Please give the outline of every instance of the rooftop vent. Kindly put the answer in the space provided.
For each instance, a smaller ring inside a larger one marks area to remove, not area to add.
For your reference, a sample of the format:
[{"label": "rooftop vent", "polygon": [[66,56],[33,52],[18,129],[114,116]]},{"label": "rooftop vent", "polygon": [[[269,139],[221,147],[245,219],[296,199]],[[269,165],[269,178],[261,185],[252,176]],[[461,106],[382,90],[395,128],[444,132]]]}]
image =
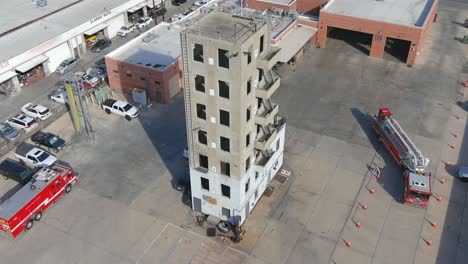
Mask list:
[{"label": "rooftop vent", "polygon": [[43,7],[47,6],[47,0],[35,0],[37,8],[38,7]]},{"label": "rooftop vent", "polygon": [[145,43],[149,43],[156,38],[156,35],[152,32],[148,33],[143,39],[144,44]]}]

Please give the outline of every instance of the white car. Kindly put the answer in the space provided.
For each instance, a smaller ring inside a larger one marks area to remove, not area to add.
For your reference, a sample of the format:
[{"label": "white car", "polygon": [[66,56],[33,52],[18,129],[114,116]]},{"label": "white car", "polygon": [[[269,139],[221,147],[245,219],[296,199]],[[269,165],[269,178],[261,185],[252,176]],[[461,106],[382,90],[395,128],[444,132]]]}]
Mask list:
[{"label": "white car", "polygon": [[61,89],[58,89],[49,95],[50,100],[51,100],[58,103],[62,104],[66,104],[68,102],[68,98],[65,90]]},{"label": "white car", "polygon": [[131,23],[128,23],[126,24],[120,28],[120,29],[117,33],[117,35],[125,37],[126,36],[130,33],[135,29],[135,25]]},{"label": "white car", "polygon": [[21,109],[23,113],[29,116],[34,118],[38,118],[42,120],[46,120],[47,119],[52,115],[51,111],[47,108],[39,104],[27,103]]},{"label": "white car", "polygon": [[468,182],[468,167],[460,167],[458,173],[458,175],[461,181],[466,182]]},{"label": "white car", "polygon": [[150,25],[153,21],[154,20],[150,17],[142,17],[138,20],[137,25],[137,26],[140,30],[141,29]]},{"label": "white car", "polygon": [[186,146],[183,151],[183,157],[187,159],[189,158],[189,155],[188,146]]},{"label": "white car", "polygon": [[30,144],[26,143],[22,143],[16,148],[15,155],[21,162],[29,166],[34,167],[40,166],[44,167],[48,167],[54,164],[57,160],[57,158],[51,154],[45,151]]},{"label": "white car", "polygon": [[38,123],[33,118],[23,114],[19,114],[14,116],[13,116],[6,120],[6,123],[17,130],[19,130],[23,129],[26,133],[31,131],[38,127]]},{"label": "white car", "polygon": [[60,74],[63,74],[79,66],[79,62],[78,59],[72,58],[70,58],[65,60],[56,68],[56,72]]},{"label": "white car", "polygon": [[197,0],[199,1],[195,1],[193,5],[196,6],[200,6],[204,5],[210,1],[204,0]]},{"label": "white car", "polygon": [[180,14],[176,14],[171,17],[171,22],[175,22],[180,20],[186,17],[185,15],[178,13]]},{"label": "white car", "polygon": [[96,87],[99,83],[100,82],[99,78],[95,77],[92,76],[84,72],[76,72],[75,75],[84,79],[84,81],[88,82],[92,87]]}]

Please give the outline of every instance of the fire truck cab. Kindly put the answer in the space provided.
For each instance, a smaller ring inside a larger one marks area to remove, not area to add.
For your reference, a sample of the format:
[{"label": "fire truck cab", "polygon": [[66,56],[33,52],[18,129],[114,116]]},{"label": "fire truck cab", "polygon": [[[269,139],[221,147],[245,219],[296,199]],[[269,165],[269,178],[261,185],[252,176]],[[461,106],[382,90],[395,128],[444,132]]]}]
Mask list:
[{"label": "fire truck cab", "polygon": [[8,199],[0,205],[0,233],[5,233],[15,238],[25,229],[27,230],[33,227],[34,221],[39,221],[42,217],[43,212],[52,204],[65,193],[69,193],[72,189],[72,187],[78,180],[77,174],[73,170],[66,162],[59,162],[51,167],[42,169],[33,176],[32,180],[20,189]]},{"label": "fire truck cab", "polygon": [[427,207],[428,202],[431,194],[431,188],[430,173],[422,173],[419,175],[418,173],[410,172],[409,170],[405,170],[403,174],[404,176],[405,189],[404,194],[404,203],[407,204],[418,206],[423,208]]}]

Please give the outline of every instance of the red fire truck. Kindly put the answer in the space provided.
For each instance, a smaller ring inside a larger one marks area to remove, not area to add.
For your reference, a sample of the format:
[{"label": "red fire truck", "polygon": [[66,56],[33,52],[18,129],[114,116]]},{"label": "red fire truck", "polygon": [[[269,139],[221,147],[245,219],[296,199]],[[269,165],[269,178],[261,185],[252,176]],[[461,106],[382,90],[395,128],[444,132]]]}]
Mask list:
[{"label": "red fire truck", "polygon": [[33,176],[32,180],[20,189],[8,199],[0,205],[0,232],[5,233],[15,238],[25,229],[32,229],[34,221],[39,221],[42,217],[43,212],[52,204],[65,193],[69,193],[72,189],[72,185],[78,182],[78,177],[69,164],[60,161],[48,168],[44,168],[39,171]]},{"label": "red fire truck", "polygon": [[405,187],[404,198],[405,203],[426,208],[431,192],[431,186],[430,173],[425,172],[426,168],[429,163],[429,159],[425,158],[413,142],[403,130],[398,123],[392,116],[392,112],[387,108],[380,108],[377,116],[374,116],[373,121],[373,128],[379,136],[379,139],[390,153],[403,170],[403,174]]}]

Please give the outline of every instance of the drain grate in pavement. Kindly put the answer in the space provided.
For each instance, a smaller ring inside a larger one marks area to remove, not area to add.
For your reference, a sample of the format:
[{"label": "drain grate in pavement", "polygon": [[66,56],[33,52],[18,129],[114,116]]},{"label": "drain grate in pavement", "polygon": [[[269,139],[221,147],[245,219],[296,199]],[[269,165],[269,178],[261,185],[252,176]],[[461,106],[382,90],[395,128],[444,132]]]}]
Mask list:
[{"label": "drain grate in pavement", "polygon": [[282,175],[278,175],[280,174],[276,175],[274,178],[274,181],[279,183],[283,185],[284,185],[288,178]]}]

